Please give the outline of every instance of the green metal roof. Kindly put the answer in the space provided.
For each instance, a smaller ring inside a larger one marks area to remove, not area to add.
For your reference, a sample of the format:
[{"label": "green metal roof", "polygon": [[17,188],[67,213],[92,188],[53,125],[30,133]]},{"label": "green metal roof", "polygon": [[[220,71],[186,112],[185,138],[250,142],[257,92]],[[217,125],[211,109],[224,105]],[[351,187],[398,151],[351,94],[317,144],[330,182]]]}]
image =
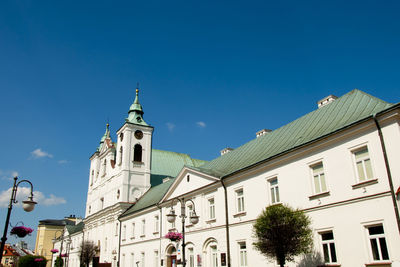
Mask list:
[{"label": "green metal roof", "polygon": [[[172,178],[177,176],[184,166],[187,166],[197,168],[205,163],[206,161],[191,158],[188,154],[152,149],[151,162],[151,183],[152,187],[133,205],[123,213],[120,217],[125,216],[154,205],[158,203],[172,184],[175,178]],[[169,181],[163,183],[163,178],[171,177]]]},{"label": "green metal roof", "polygon": [[220,173],[222,177],[226,176],[247,167],[278,155],[339,130],[344,128],[356,122],[364,119],[378,112],[385,110],[393,105],[370,95],[359,90],[355,89],[330,103],[301,117],[294,121],[275,130],[253,140],[224,155],[204,164],[201,168],[216,173]]},{"label": "green metal roof", "polygon": [[139,91],[140,90],[136,89],[136,95],[135,99],[128,112],[128,118],[126,118],[126,122],[127,122],[144,126],[149,126],[143,119],[143,113],[144,115],[143,109],[140,103],[139,102],[139,97],[138,95]]},{"label": "green metal roof", "polygon": [[70,235],[75,233],[78,232],[82,231],[84,227],[84,223],[82,222],[81,222],[76,225],[67,225],[66,227],[68,231],[68,232]]},{"label": "green metal roof", "polygon": [[393,105],[363,92],[359,90],[355,89],[330,103],[299,118],[292,122],[253,140],[228,153],[221,156],[209,162],[191,159],[189,155],[165,151],[153,150],[152,157],[152,183],[153,187],[142,196],[137,203],[129,208],[121,217],[138,211],[156,204],[160,201],[171,185],[174,179],[162,184],[155,186],[153,176],[157,178],[168,176],[175,178],[185,164],[189,168],[190,168],[218,177],[224,177],[245,168],[291,150],[340,130],[393,106]]},{"label": "green metal roof", "polygon": [[158,184],[162,183],[162,179],[166,177],[176,177],[185,165],[186,166],[198,167],[207,162],[205,161],[196,159],[192,159],[188,154],[152,149],[151,160],[151,185],[154,186]]},{"label": "green metal roof", "polygon": [[149,207],[156,205],[162,198],[166,193],[172,184],[174,180],[174,178],[166,182],[150,188],[138,201],[137,203],[133,205],[129,208],[122,214],[121,213],[120,218],[131,214]]}]

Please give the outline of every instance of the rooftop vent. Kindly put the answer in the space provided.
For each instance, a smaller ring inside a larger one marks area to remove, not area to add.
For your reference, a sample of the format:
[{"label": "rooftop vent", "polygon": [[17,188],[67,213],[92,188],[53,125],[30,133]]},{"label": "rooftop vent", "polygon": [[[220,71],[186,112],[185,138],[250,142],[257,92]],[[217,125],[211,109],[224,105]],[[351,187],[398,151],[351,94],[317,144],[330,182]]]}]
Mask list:
[{"label": "rooftop vent", "polygon": [[220,151],[221,155],[221,156],[225,154],[230,153],[228,152],[235,150],[232,148],[228,147]]},{"label": "rooftop vent", "polygon": [[272,130],[267,129],[263,129],[261,130],[257,132],[256,131],[256,136],[257,138],[268,133],[272,131]]},{"label": "rooftop vent", "polygon": [[317,102],[318,104],[318,108],[320,108],[332,102],[338,98],[339,97],[332,95],[330,95],[326,97]]}]

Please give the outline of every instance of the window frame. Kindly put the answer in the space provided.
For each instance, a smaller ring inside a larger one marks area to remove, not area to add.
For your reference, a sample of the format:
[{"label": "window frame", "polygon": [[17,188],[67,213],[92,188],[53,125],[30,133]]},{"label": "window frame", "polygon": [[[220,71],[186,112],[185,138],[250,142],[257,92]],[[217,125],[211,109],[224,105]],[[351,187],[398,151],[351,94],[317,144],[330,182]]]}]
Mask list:
[{"label": "window frame", "polygon": [[[333,229],[325,229],[327,230],[319,231],[318,230],[319,237],[321,244],[322,253],[323,259],[325,264],[338,264],[338,256],[336,246],[335,237]],[[327,240],[323,240],[323,234],[329,234],[327,233],[332,233],[332,237],[334,238]],[[328,251],[328,256],[329,260],[327,263],[325,260],[326,257],[325,256],[324,245],[327,245]],[[336,261],[333,261],[331,244],[333,244],[334,254],[336,258]]]},{"label": "window frame", "polygon": [[[268,184],[269,200],[271,205],[274,205],[282,203],[281,201],[281,197],[279,187],[279,182],[278,175],[275,175],[268,178],[267,179]],[[272,182],[275,181],[276,179],[276,185],[272,185]],[[278,200],[277,201],[276,196],[278,196]],[[276,193],[277,191],[277,195]],[[275,193],[272,193],[273,192]]]},{"label": "window frame", "polygon": [[[247,244],[246,240],[239,240],[238,242],[237,240],[238,252],[238,261],[239,267],[248,267],[248,255]],[[242,252],[244,252],[244,260],[245,262],[243,266],[242,262]],[[246,245],[245,246],[245,249],[242,249],[242,244]]]},{"label": "window frame", "polygon": [[[245,205],[244,190],[243,186],[237,188],[236,187],[234,191],[235,195],[235,199],[236,213],[238,214],[245,213],[246,211]],[[241,192],[241,195],[239,195],[239,192]]]},{"label": "window frame", "polygon": [[[375,263],[390,262],[391,259],[389,251],[389,248],[386,236],[385,229],[383,222],[379,222],[377,223],[369,224],[365,224],[364,227],[366,235],[368,249],[369,251],[368,253],[370,257],[371,261]],[[383,230],[383,234],[375,234],[371,235],[369,232],[369,229],[375,227],[379,227],[377,226],[381,226]],[[377,243],[377,249],[378,255],[380,259],[374,259],[374,255],[373,248],[371,242],[372,239],[377,240],[376,245]],[[382,238],[383,238],[385,243],[386,249],[387,259],[383,259],[382,254],[382,250],[380,240]]]},{"label": "window frame", "polygon": [[[326,167],[323,160],[321,159],[320,159],[308,164],[310,172],[311,181],[312,187],[312,191],[313,195],[321,195],[329,192],[329,189],[326,176]],[[321,191],[317,191],[317,187],[315,181],[315,176],[318,176],[319,190]],[[325,186],[325,190],[323,190],[323,187],[321,181],[321,176],[322,174],[324,178],[323,178]],[[316,171],[315,168],[319,166],[320,164],[322,167],[322,171]]]},{"label": "window frame", "polygon": [[[208,220],[214,220],[216,219],[215,208],[215,198],[216,197],[212,196],[208,198],[207,199],[207,209]],[[213,201],[212,205],[211,202],[211,201]]]},{"label": "window frame", "polygon": [[[351,148],[350,149],[352,160],[353,167],[356,181],[356,183],[365,183],[371,181],[375,179],[375,172],[373,166],[374,166],[372,157],[371,156],[371,151],[370,147],[368,143],[364,143]],[[360,179],[359,171],[356,163],[361,160],[360,159],[357,161],[356,157],[356,153],[361,151],[363,150],[366,149],[368,153],[368,157],[370,166],[371,177],[369,178],[368,179],[367,172],[368,174],[365,164],[366,157],[362,158],[361,157],[363,171],[365,176],[363,180]]]}]

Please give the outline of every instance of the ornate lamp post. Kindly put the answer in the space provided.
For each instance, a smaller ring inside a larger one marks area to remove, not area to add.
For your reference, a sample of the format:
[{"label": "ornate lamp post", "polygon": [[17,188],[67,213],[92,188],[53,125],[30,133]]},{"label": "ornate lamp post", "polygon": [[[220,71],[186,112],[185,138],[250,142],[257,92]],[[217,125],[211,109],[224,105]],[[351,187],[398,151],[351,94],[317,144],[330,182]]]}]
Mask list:
[{"label": "ornate lamp post", "polygon": [[[186,211],[186,203],[190,201],[193,205],[193,212],[189,215],[190,221],[193,225],[197,224],[199,220],[199,216],[196,215],[194,202],[190,199],[186,200],[183,198],[179,199],[175,199],[180,202],[181,208],[181,213],[179,216],[181,217],[182,225],[182,249],[183,267],[187,266],[186,265],[185,250],[186,243],[185,245],[185,219],[187,218]],[[173,223],[175,221],[176,217],[175,211],[173,207],[174,203],[173,199],[171,209],[169,214],[167,214],[167,220],[169,223]]]},{"label": "ornate lamp post", "polygon": [[17,183],[18,178],[14,176],[14,182],[13,186],[10,200],[5,224],[4,229],[3,237],[1,238],[0,255],[0,262],[1,262],[4,251],[5,241],[6,243],[7,238],[7,234],[10,217],[13,204],[13,203],[17,203],[16,196],[18,187],[20,183],[25,182],[29,183],[31,188],[30,195],[27,200],[23,201],[23,209],[27,212],[28,212],[32,211],[37,203],[37,202],[33,201],[33,186],[31,182],[27,180],[22,180]]}]

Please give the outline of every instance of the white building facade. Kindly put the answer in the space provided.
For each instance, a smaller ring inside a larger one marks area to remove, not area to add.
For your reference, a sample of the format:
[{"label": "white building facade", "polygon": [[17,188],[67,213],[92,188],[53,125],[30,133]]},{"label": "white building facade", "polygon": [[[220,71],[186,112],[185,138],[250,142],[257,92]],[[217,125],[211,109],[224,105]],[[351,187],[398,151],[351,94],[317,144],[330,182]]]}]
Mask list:
[{"label": "white building facade", "polygon": [[[266,258],[251,246],[254,241],[252,226],[259,215],[268,205],[286,204],[302,210],[311,218],[314,237],[314,248],[327,266],[400,266],[400,221],[399,217],[400,169],[400,105],[387,103],[358,90],[354,90],[339,98],[330,96],[320,101],[316,110],[274,131],[265,130],[258,132],[255,139],[235,149],[225,149],[220,157],[209,162],[192,159],[186,155],[152,149],[151,144],[152,127],[143,124],[143,112],[137,98],[132,106],[126,123],[117,131],[118,143],[112,143],[108,128],[98,151],[91,157],[91,167],[84,233],[84,239],[92,240],[99,246],[98,261],[121,267],[142,267],[179,266],[183,257],[182,242],[173,242],[163,237],[169,232],[182,232],[182,222],[178,215],[174,224],[167,222],[167,216],[173,207],[177,215],[181,214],[181,203],[185,203],[185,255],[187,267],[236,267],[277,266],[276,260]],[[293,262],[288,262],[286,266],[307,266],[306,259],[300,256]],[[198,224],[190,224],[190,215],[199,215]],[[138,143],[141,149],[139,162],[138,154]],[[322,264],[315,261],[313,267]]]}]

